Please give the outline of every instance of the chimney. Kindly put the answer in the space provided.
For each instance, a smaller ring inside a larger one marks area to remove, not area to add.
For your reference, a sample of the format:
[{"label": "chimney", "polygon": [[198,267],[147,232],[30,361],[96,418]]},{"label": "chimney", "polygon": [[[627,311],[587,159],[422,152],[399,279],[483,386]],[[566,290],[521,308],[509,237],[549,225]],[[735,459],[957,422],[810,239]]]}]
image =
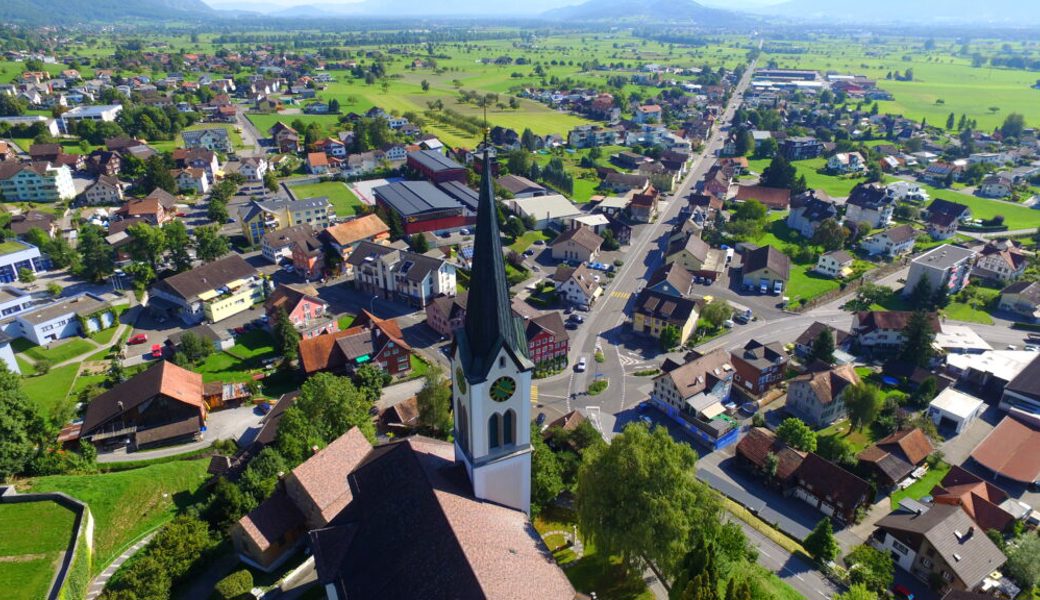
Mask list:
[{"label": "chimney", "polygon": [[320,449],[317,445],[313,445],[311,448],[312,455],[313,455],[317,454],[320,450]]},{"label": "chimney", "polygon": [[122,413],[124,410],[124,405],[122,401],[120,400],[121,401],[117,401],[117,407],[119,412]]}]

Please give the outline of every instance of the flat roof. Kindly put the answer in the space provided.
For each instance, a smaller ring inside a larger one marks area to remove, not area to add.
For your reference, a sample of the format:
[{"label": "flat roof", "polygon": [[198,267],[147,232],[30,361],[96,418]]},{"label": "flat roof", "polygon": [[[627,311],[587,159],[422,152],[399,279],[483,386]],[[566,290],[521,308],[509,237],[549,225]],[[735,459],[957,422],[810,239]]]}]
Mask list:
[{"label": "flat roof", "polygon": [[982,400],[954,389],[951,387],[947,387],[937,396],[930,402],[930,406],[934,407],[963,419],[971,417],[978,409],[983,404]]},{"label": "flat roof", "polygon": [[460,202],[450,196],[430,182],[424,181],[403,181],[376,187],[373,191],[376,195],[380,199],[401,215],[406,217],[430,212],[462,208]]},{"label": "flat roof", "polygon": [[984,352],[980,354],[952,354],[946,357],[947,364],[963,372],[970,368],[976,371],[988,373],[1006,382],[1010,382],[1037,357],[1037,353],[1028,351],[993,350]]},{"label": "flat roof", "polygon": [[943,269],[949,268],[966,259],[969,259],[975,255],[974,251],[956,246],[944,244],[927,252],[913,260],[911,264],[918,264],[934,268]]},{"label": "flat roof", "polygon": [[114,104],[110,105],[89,105],[76,107],[62,114],[62,118],[98,117],[113,111],[121,111],[123,107],[119,104]]},{"label": "flat roof", "polygon": [[936,334],[934,341],[934,345],[940,348],[948,350],[993,350],[992,346],[990,345],[969,326],[943,324],[942,331]]},{"label": "flat roof", "polygon": [[563,195],[556,194],[544,196],[514,199],[510,201],[515,210],[532,216],[537,220],[550,220],[579,215],[581,211]]}]

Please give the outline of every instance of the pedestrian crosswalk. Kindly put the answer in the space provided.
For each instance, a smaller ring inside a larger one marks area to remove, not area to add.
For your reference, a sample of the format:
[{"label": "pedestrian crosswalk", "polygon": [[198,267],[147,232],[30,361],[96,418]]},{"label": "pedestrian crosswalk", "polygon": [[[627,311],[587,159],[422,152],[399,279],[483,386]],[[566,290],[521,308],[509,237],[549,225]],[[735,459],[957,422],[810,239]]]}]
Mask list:
[{"label": "pedestrian crosswalk", "polygon": [[531,385],[531,401],[533,405],[538,403],[539,396],[538,385]]},{"label": "pedestrian crosswalk", "polygon": [[631,292],[627,292],[619,291],[615,290],[610,293],[610,297],[617,298],[625,300],[629,299],[632,295]]}]

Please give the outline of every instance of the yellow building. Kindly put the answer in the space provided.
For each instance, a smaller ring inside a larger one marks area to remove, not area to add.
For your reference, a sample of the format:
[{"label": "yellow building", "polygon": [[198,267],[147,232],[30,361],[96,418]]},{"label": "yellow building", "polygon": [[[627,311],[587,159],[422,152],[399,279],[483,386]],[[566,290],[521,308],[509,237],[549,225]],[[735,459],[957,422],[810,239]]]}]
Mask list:
[{"label": "yellow building", "polygon": [[701,303],[697,300],[674,296],[652,290],[646,289],[637,297],[634,309],[632,325],[635,332],[659,338],[662,330],[669,325],[675,325],[680,331],[680,344],[688,339],[695,331]]},{"label": "yellow building", "polygon": [[315,231],[319,231],[329,226],[329,219],[335,213],[327,197],[315,197],[296,201],[283,199],[267,201],[251,201],[239,210],[239,219],[243,234],[252,246],[260,244],[264,235],[268,232],[302,224],[310,224]]},{"label": "yellow building", "polygon": [[200,293],[198,297],[203,303],[203,309],[206,320],[210,322],[218,322],[226,318],[244,311],[263,299],[261,287],[255,285],[253,281],[245,279],[239,279],[229,283],[223,288],[219,290],[211,290]]}]

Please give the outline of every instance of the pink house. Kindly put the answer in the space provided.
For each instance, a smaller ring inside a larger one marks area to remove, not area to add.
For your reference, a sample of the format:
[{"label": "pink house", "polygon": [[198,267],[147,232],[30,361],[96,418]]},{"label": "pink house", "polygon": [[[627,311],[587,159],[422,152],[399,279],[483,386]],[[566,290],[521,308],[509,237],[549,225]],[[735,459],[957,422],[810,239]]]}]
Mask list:
[{"label": "pink house", "polygon": [[287,285],[283,284],[278,286],[265,303],[265,309],[269,324],[272,328],[280,312],[283,307],[289,318],[304,339],[314,337],[324,333],[334,333],[339,331],[338,322],[328,314],[328,304],[318,296],[317,290],[313,286],[307,285]]}]

